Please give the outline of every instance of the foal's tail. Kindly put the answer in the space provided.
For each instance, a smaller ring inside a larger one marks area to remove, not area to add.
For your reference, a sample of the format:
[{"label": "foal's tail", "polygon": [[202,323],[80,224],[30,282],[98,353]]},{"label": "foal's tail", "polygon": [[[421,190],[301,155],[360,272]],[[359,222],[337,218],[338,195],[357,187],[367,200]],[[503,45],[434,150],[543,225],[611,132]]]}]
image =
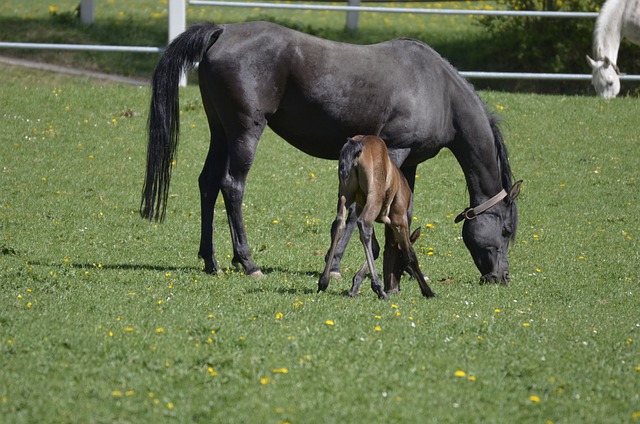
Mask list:
[{"label": "foal's tail", "polygon": [[176,38],[167,48],[161,57],[153,75],[152,86],[152,94],[148,124],[149,138],[147,152],[147,166],[140,210],[141,217],[151,220],[163,220],[165,215],[172,166],[176,153],[179,131],[179,82],[184,72],[191,70],[217,38],[223,30],[212,23],[200,23],[192,26]]},{"label": "foal's tail", "polygon": [[340,181],[346,183],[349,177],[351,168],[352,168],[354,159],[358,157],[364,148],[364,144],[358,139],[348,138],[347,141],[342,148],[340,152],[339,159],[339,175]]}]

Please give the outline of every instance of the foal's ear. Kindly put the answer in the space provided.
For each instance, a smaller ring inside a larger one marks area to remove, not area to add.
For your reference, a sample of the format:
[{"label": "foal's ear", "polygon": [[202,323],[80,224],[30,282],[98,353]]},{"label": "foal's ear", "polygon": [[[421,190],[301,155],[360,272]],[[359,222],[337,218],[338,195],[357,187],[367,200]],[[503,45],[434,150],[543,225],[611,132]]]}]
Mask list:
[{"label": "foal's ear", "polygon": [[513,185],[509,192],[508,198],[509,196],[510,201],[514,201],[518,196],[520,193],[523,182],[523,180],[520,180],[513,184]]},{"label": "foal's ear", "polygon": [[410,236],[410,244],[411,242],[412,246],[419,237],[421,232],[421,227],[418,227]]}]

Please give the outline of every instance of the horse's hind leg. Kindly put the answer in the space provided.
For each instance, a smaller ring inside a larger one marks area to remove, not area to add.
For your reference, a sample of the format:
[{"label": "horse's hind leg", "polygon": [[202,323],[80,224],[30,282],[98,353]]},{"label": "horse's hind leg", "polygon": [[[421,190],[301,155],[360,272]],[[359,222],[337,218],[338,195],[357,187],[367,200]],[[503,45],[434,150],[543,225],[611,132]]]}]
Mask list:
[{"label": "horse's hind leg", "polygon": [[214,215],[215,205],[220,189],[222,179],[227,171],[227,152],[226,139],[222,128],[214,123],[210,123],[211,137],[211,141],[208,154],[202,171],[198,180],[200,192],[201,208],[201,233],[199,255],[205,262],[204,271],[209,274],[214,273],[220,274],[221,270],[215,258],[214,233]]},{"label": "horse's hind leg", "polygon": [[259,125],[251,121],[254,126],[252,133],[243,133],[237,137],[228,136],[228,171],[223,177],[221,183],[221,189],[228,217],[234,252],[232,263],[243,267],[246,274],[259,279],[263,276],[261,270],[253,262],[247,240],[242,209],[242,204],[248,172],[253,162],[258,142],[265,124]]}]

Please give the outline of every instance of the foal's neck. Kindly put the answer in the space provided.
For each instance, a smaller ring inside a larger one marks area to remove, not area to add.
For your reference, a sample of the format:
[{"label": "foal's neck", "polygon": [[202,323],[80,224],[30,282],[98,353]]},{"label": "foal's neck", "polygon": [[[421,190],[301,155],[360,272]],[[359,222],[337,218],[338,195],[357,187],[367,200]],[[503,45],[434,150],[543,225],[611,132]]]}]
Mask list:
[{"label": "foal's neck", "polygon": [[601,60],[607,57],[614,63],[617,63],[617,59],[619,47],[621,40],[622,22],[622,18],[627,0],[608,0],[603,6],[599,15],[596,21],[593,38],[593,51],[594,59]]}]

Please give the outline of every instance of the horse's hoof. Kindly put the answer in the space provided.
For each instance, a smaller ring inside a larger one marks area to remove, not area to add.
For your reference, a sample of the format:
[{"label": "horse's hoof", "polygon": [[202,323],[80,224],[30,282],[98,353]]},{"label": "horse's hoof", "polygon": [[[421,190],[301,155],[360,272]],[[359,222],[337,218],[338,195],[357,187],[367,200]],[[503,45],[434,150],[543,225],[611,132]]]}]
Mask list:
[{"label": "horse's hoof", "polygon": [[215,275],[220,276],[224,274],[224,273],[221,269],[217,269],[213,267],[206,266],[203,268],[203,272],[210,275]]},{"label": "horse's hoof", "polygon": [[255,271],[247,275],[250,277],[255,280],[260,280],[264,278],[265,277],[262,271],[258,269],[258,270]]},{"label": "horse's hoof", "polygon": [[333,271],[331,272],[330,273],[330,278],[332,278],[336,280],[341,280],[342,278],[341,273],[338,271]]}]

